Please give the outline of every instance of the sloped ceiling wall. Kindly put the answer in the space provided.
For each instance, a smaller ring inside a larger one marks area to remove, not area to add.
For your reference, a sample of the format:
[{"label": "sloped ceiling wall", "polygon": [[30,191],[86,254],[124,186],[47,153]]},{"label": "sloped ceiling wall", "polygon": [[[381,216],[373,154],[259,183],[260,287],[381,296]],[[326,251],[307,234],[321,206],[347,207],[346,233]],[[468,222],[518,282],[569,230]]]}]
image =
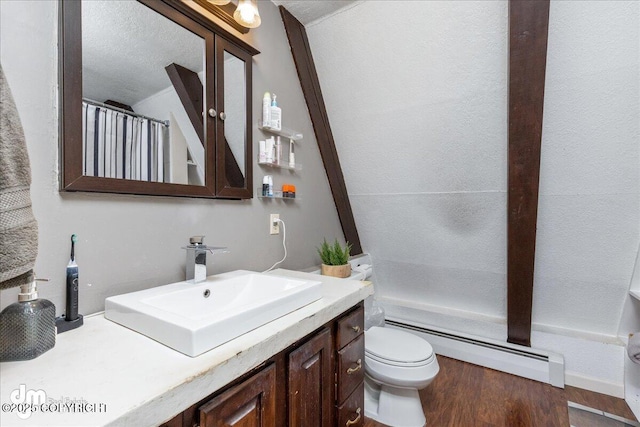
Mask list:
[{"label": "sloped ceiling wall", "polygon": [[378,296],[478,312],[497,317],[506,316],[506,196],[507,2],[367,2],[307,28],[363,248],[374,257]]},{"label": "sloped ceiling wall", "polygon": [[630,285],[640,234],[640,1],[580,1],[576,2],[551,2],[550,28],[542,148],[538,228],[533,315],[534,323],[616,336],[623,306]]},{"label": "sloped ceiling wall", "polygon": [[[363,248],[374,257],[378,299],[503,322],[506,316],[506,239],[508,2],[366,1],[306,26]],[[640,1],[581,1],[551,3],[533,316],[534,326],[568,332],[615,335],[629,284],[640,234],[639,54]]]}]

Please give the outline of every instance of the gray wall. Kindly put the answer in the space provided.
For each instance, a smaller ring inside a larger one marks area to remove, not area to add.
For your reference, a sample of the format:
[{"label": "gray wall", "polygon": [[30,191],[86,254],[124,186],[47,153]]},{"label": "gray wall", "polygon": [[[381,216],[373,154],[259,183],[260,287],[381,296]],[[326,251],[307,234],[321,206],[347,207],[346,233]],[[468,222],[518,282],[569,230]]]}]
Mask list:
[{"label": "gray wall", "polygon": [[[38,276],[50,278],[51,282],[40,286],[40,295],[56,304],[58,315],[63,313],[65,268],[69,257],[70,235],[75,232],[79,238],[76,254],[80,270],[80,312],[87,315],[104,309],[104,297],[183,280],[185,252],[181,249],[191,235],[204,234],[208,244],[229,246],[231,253],[208,258],[208,273],[213,274],[237,269],[264,270],[282,257],[282,235],[270,236],[268,232],[269,213],[278,213],[286,223],[289,257],[282,266],[299,270],[320,263],[314,249],[323,239],[342,238],[342,234],[278,10],[271,2],[260,2],[262,25],[244,38],[262,52],[254,58],[253,81],[254,153],[262,134],[257,128],[263,91],[276,92],[283,112],[284,125],[302,132],[306,138],[297,145],[296,158],[305,167],[300,174],[292,174],[287,171],[264,170],[254,162],[254,186],[260,186],[264,173],[273,173],[276,186],[286,181],[296,185],[300,200],[293,203],[271,200],[228,201],[58,192],[57,6],[56,1],[0,1],[0,58],[24,127],[32,168],[32,195],[34,212],[39,224],[39,252],[35,268]],[[0,307],[17,301],[17,288],[0,293]]]}]

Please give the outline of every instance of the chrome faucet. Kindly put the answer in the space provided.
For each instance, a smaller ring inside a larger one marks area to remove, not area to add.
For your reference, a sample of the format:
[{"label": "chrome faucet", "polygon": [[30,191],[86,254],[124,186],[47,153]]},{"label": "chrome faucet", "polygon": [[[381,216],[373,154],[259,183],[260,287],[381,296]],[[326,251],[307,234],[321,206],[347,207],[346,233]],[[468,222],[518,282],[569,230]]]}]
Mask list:
[{"label": "chrome faucet", "polygon": [[203,244],[204,236],[192,236],[189,240],[189,245],[182,248],[187,250],[186,259],[186,281],[192,283],[199,283],[205,281],[207,276],[206,265],[206,255],[208,251],[212,254],[229,252],[226,247],[213,247]]}]

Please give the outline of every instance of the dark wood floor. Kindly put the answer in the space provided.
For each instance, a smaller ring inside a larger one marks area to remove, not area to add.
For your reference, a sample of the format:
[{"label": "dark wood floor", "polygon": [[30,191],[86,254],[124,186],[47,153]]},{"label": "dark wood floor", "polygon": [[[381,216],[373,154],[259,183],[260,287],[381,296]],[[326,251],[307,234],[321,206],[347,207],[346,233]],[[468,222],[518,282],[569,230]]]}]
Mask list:
[{"label": "dark wood floor", "polygon": [[[440,373],[428,387],[420,392],[428,427],[460,426],[507,427],[531,426],[538,427],[569,427],[567,400],[608,412],[635,421],[635,417],[624,400],[568,386],[564,389],[463,362],[437,355],[440,367]],[[364,427],[383,427],[384,425],[369,419],[365,419]]]}]

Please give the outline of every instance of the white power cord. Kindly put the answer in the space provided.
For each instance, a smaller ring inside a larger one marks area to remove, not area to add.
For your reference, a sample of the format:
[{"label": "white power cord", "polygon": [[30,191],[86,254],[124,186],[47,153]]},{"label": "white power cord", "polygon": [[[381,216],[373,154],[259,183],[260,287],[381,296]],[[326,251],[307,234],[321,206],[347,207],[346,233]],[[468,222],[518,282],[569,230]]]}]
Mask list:
[{"label": "white power cord", "polygon": [[273,221],[282,223],[283,233],[283,240],[284,254],[283,258],[268,269],[262,273],[266,273],[272,270],[278,265],[282,263],[286,258],[287,257],[286,238],[286,227],[284,221],[278,218]]}]

